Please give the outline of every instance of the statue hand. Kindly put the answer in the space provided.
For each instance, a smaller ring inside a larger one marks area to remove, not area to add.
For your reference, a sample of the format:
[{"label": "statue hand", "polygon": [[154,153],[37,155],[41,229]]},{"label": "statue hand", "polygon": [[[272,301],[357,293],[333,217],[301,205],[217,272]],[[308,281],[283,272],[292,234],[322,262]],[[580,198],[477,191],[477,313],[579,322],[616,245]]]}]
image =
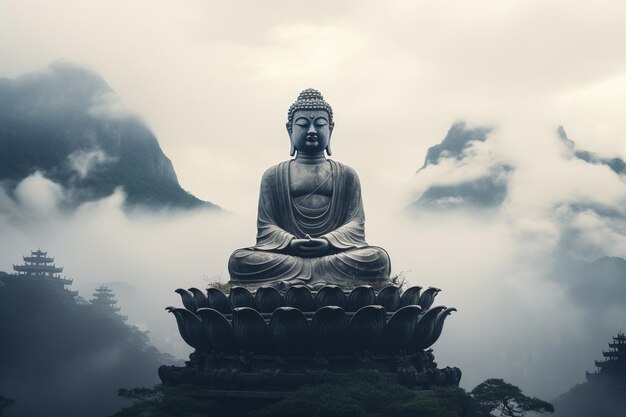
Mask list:
[{"label": "statue hand", "polygon": [[309,237],[304,239],[294,239],[290,242],[289,247],[295,255],[310,257],[322,256],[328,253],[330,246],[329,242],[324,238],[313,238]]}]

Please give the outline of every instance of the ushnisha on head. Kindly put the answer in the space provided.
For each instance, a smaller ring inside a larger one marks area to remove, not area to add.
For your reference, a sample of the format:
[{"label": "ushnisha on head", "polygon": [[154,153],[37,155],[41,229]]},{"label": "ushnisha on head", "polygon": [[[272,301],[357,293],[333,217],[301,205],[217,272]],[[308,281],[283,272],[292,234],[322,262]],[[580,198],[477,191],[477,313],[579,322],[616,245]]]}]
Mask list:
[{"label": "ushnisha on head", "polygon": [[296,100],[290,107],[288,111],[288,120],[286,125],[291,141],[291,148],[290,155],[294,156],[297,152],[305,154],[313,154],[326,151],[327,155],[331,155],[330,144],[330,139],[334,125],[332,108],[324,99],[320,92],[314,89],[309,88],[301,92]]}]

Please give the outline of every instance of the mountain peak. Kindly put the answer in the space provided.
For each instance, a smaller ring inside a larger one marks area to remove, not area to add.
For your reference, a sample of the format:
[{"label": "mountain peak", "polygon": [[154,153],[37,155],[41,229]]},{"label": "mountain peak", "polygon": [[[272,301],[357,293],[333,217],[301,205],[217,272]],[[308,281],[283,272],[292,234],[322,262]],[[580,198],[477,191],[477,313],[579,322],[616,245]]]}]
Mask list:
[{"label": "mountain peak", "polygon": [[616,157],[609,158],[601,156],[593,152],[581,149],[578,148],[575,141],[571,140],[568,136],[563,126],[559,126],[557,130],[558,137],[565,146],[570,154],[575,158],[594,165],[602,165],[606,166],[618,175],[626,175],[626,163],[622,158]]},{"label": "mountain peak", "polygon": [[[508,164],[496,161],[486,168],[481,175],[466,178],[461,177],[451,181],[449,176],[434,178],[409,207],[416,209],[429,209],[433,210],[467,208],[485,209],[500,206],[507,196],[508,178],[513,168]],[[455,122],[450,128],[442,141],[438,144],[430,147],[427,152],[423,166],[417,172],[419,178],[421,178],[419,174],[428,167],[438,165],[443,161],[451,161],[455,166],[460,164],[467,166],[475,162],[472,152],[468,152],[476,142],[486,142],[492,130],[492,127],[467,127],[466,122]]]},{"label": "mountain peak", "polygon": [[429,165],[436,165],[439,161],[441,157],[452,157],[460,159],[464,150],[473,142],[484,142],[489,134],[493,129],[489,127],[484,127],[468,128],[465,122],[461,121],[457,121],[451,126],[442,142],[429,148],[426,155],[424,163],[418,172],[424,169]]},{"label": "mountain peak", "polygon": [[0,79],[0,143],[0,180],[9,186],[9,195],[22,180],[37,172],[66,188],[71,200],[66,204],[72,206],[110,196],[119,186],[124,189],[127,207],[142,206],[149,208],[218,208],[214,204],[202,201],[181,188],[171,162],[160,148],[157,138],[142,120],[125,110],[122,101],[101,76],[80,66],[64,61],[56,61],[43,71],[23,75],[15,79]]}]

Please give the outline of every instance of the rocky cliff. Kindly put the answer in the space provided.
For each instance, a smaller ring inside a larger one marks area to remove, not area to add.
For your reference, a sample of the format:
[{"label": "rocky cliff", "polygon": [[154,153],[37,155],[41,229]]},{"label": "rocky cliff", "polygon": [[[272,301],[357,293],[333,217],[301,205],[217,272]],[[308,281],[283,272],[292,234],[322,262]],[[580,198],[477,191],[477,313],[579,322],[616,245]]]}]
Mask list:
[{"label": "rocky cliff", "polygon": [[15,79],[0,79],[0,181],[10,195],[20,181],[37,171],[66,188],[66,205],[72,206],[110,196],[120,186],[126,195],[126,207],[142,206],[149,208],[219,208],[214,204],[200,200],[181,187],[171,162],[161,149],[155,134],[137,117],[124,110],[119,97],[101,77],[80,67],[62,61],[51,65],[46,71],[23,75]]}]

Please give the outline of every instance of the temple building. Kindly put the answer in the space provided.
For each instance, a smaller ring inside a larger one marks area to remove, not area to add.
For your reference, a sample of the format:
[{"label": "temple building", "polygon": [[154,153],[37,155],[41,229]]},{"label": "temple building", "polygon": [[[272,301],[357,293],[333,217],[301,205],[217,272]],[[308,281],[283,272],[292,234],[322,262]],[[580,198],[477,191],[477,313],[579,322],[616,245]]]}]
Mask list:
[{"label": "temple building", "polygon": [[598,371],[591,373],[586,372],[587,380],[590,381],[599,377],[607,377],[626,381],[626,336],[623,332],[619,332],[618,335],[613,337],[613,342],[609,344],[609,351],[603,351],[604,360],[600,361],[594,361]]},{"label": "temple building", "polygon": [[91,305],[103,312],[115,316],[123,321],[126,321],[128,317],[124,315],[119,314],[120,309],[117,305],[117,301],[113,292],[108,287],[104,286],[99,286],[93,294],[94,298],[90,300]]},{"label": "temple building", "polygon": [[32,250],[30,256],[23,256],[24,265],[13,265],[14,274],[1,273],[0,278],[5,284],[14,283],[21,283],[42,289],[48,289],[59,290],[73,298],[78,295],[78,291],[69,290],[65,287],[72,284],[73,280],[60,275],[64,267],[59,267],[54,262],[56,258],[48,256],[47,252],[37,248],[36,252]]}]

